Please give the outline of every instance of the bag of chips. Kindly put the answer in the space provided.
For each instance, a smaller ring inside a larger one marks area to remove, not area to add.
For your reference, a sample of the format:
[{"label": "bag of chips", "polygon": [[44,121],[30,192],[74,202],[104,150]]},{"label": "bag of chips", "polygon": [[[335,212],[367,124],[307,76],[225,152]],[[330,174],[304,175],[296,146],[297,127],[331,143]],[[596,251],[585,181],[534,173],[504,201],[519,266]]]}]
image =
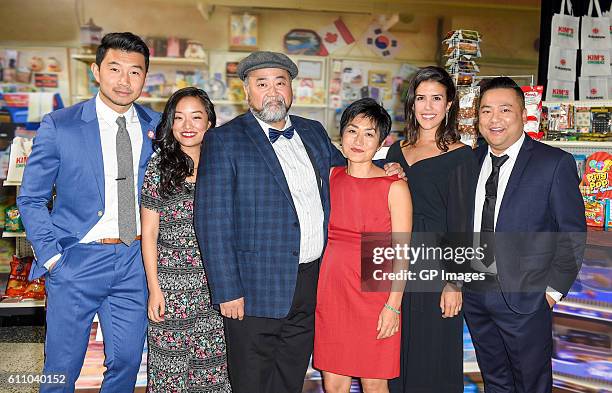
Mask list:
[{"label": "bag of chips", "polygon": [[13,259],[10,264],[11,270],[7,284],[7,287],[5,292],[6,296],[13,297],[19,297],[23,295],[27,287],[29,274],[33,258],[29,257],[19,258],[13,255]]},{"label": "bag of chips", "polygon": [[23,232],[24,230],[22,222],[19,211],[16,205],[13,205],[6,208],[5,213],[5,225],[4,230],[7,232]]},{"label": "bag of chips", "polygon": [[29,282],[22,297],[25,299],[43,300],[45,297],[45,280],[43,276],[39,278]]}]

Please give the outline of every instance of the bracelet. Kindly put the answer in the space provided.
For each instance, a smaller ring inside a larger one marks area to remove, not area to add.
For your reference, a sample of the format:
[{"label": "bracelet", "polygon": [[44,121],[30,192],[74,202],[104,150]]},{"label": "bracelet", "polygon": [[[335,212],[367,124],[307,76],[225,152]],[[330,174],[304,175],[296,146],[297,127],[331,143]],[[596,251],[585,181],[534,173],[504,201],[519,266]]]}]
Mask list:
[{"label": "bracelet", "polygon": [[400,313],[401,312],[397,309],[391,306],[386,303],[385,302],[384,307],[389,310],[390,310],[399,315]]}]

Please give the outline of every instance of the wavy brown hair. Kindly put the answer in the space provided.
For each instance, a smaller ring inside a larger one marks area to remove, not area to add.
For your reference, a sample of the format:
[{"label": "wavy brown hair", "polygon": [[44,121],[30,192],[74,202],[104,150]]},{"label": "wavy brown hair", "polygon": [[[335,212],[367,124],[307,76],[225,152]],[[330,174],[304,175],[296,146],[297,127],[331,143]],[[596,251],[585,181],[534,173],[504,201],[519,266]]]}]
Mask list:
[{"label": "wavy brown hair", "polygon": [[427,81],[435,81],[445,86],[447,103],[452,102],[446,116],[447,121],[443,121],[436,131],[436,144],[439,149],[444,152],[448,151],[448,146],[460,140],[460,135],[457,129],[456,121],[458,110],[458,103],[457,90],[450,75],[443,68],[435,66],[428,66],[419,70],[410,81],[405,108],[406,127],[407,137],[406,143],[408,146],[415,145],[417,141],[419,133],[419,126],[415,114],[414,108],[416,97],[416,90],[421,83]]},{"label": "wavy brown hair", "polygon": [[180,191],[184,189],[184,183],[186,178],[193,175],[194,167],[194,162],[187,154],[182,151],[181,146],[175,138],[172,130],[176,108],[180,100],[186,97],[194,97],[199,99],[202,103],[206,111],[211,128],[215,127],[216,123],[216,118],[214,106],[206,92],[204,90],[194,87],[186,87],[175,92],[168,100],[161,118],[156,130],[156,137],[153,142],[156,152],[160,156],[159,167],[160,179],[159,194],[164,198],[168,198]]}]

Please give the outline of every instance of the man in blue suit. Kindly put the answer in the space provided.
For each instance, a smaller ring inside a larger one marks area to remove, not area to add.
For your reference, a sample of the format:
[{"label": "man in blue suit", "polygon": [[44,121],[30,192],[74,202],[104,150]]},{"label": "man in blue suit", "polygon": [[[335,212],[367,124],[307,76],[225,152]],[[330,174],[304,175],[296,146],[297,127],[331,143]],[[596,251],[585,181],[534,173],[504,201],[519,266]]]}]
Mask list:
[{"label": "man in blue suit", "polygon": [[484,274],[485,281],[465,283],[464,298],[464,314],[472,337],[487,393],[543,393],[552,391],[551,353],[552,349],[552,307],[568,292],[580,269],[586,227],[583,202],[579,190],[579,182],[575,162],[571,154],[533,140],[523,132],[526,115],[523,92],[511,78],[502,77],[493,79],[481,87],[481,98],[479,112],[479,129],[489,145],[479,147],[476,151],[480,166],[474,197],[474,232],[487,239],[484,259],[472,262],[472,268]]},{"label": "man in blue suit", "polygon": [[[148,68],[149,52],[144,42],[132,33],[112,33],[105,36],[97,50],[95,63],[91,65],[92,72],[100,86],[99,93],[92,99],[46,115],[38,131],[24,174],[18,204],[28,238],[32,244],[36,259],[32,278],[46,274],[47,306],[47,323],[44,374],[59,375],[64,384],[40,386],[42,392],[72,392],[83,363],[93,318],[98,313],[104,338],[105,372],[101,392],[128,392],[133,391],[141,359],[147,323],[146,302],[146,281],[140,251],[139,192],[152,148],[151,139],[159,119],[158,114],[134,103],[140,95]],[[54,188],[56,192],[51,213],[47,207]]]},{"label": "man in blue suit", "polygon": [[297,66],[284,54],[269,52],[253,52],[238,64],[238,75],[243,80],[250,111],[222,126],[207,132],[200,162],[195,199],[195,218],[196,232],[202,252],[214,304],[219,305],[225,320],[229,375],[234,393],[301,393],[308,362],[313,348],[314,315],[319,264],[325,246],[330,205],[329,198],[329,173],[332,166],[345,165],[345,159],[332,144],[325,130],[319,122],[287,114],[292,102],[291,82],[298,74]]}]

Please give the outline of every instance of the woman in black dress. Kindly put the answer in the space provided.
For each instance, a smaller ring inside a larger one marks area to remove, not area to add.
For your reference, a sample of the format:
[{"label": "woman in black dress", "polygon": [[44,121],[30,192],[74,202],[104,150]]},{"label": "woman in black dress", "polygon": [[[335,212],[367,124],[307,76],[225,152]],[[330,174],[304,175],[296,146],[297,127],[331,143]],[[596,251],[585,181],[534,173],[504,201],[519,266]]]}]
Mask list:
[{"label": "woman in black dress", "polygon": [[[461,143],[456,124],[458,101],[453,81],[444,69],[437,67],[427,67],[418,71],[410,84],[405,110],[407,125],[407,140],[398,142],[391,146],[387,155],[387,161],[400,163],[405,171],[413,200],[413,245],[441,245],[439,240],[443,234],[472,232],[469,223],[470,200],[469,191],[476,165],[471,148]],[[462,299],[461,289],[456,284],[439,281],[438,283],[408,282],[402,305],[402,341],[400,377],[390,382],[390,393],[463,393],[463,360],[461,307]],[[410,268],[429,269],[417,263]]]}]

